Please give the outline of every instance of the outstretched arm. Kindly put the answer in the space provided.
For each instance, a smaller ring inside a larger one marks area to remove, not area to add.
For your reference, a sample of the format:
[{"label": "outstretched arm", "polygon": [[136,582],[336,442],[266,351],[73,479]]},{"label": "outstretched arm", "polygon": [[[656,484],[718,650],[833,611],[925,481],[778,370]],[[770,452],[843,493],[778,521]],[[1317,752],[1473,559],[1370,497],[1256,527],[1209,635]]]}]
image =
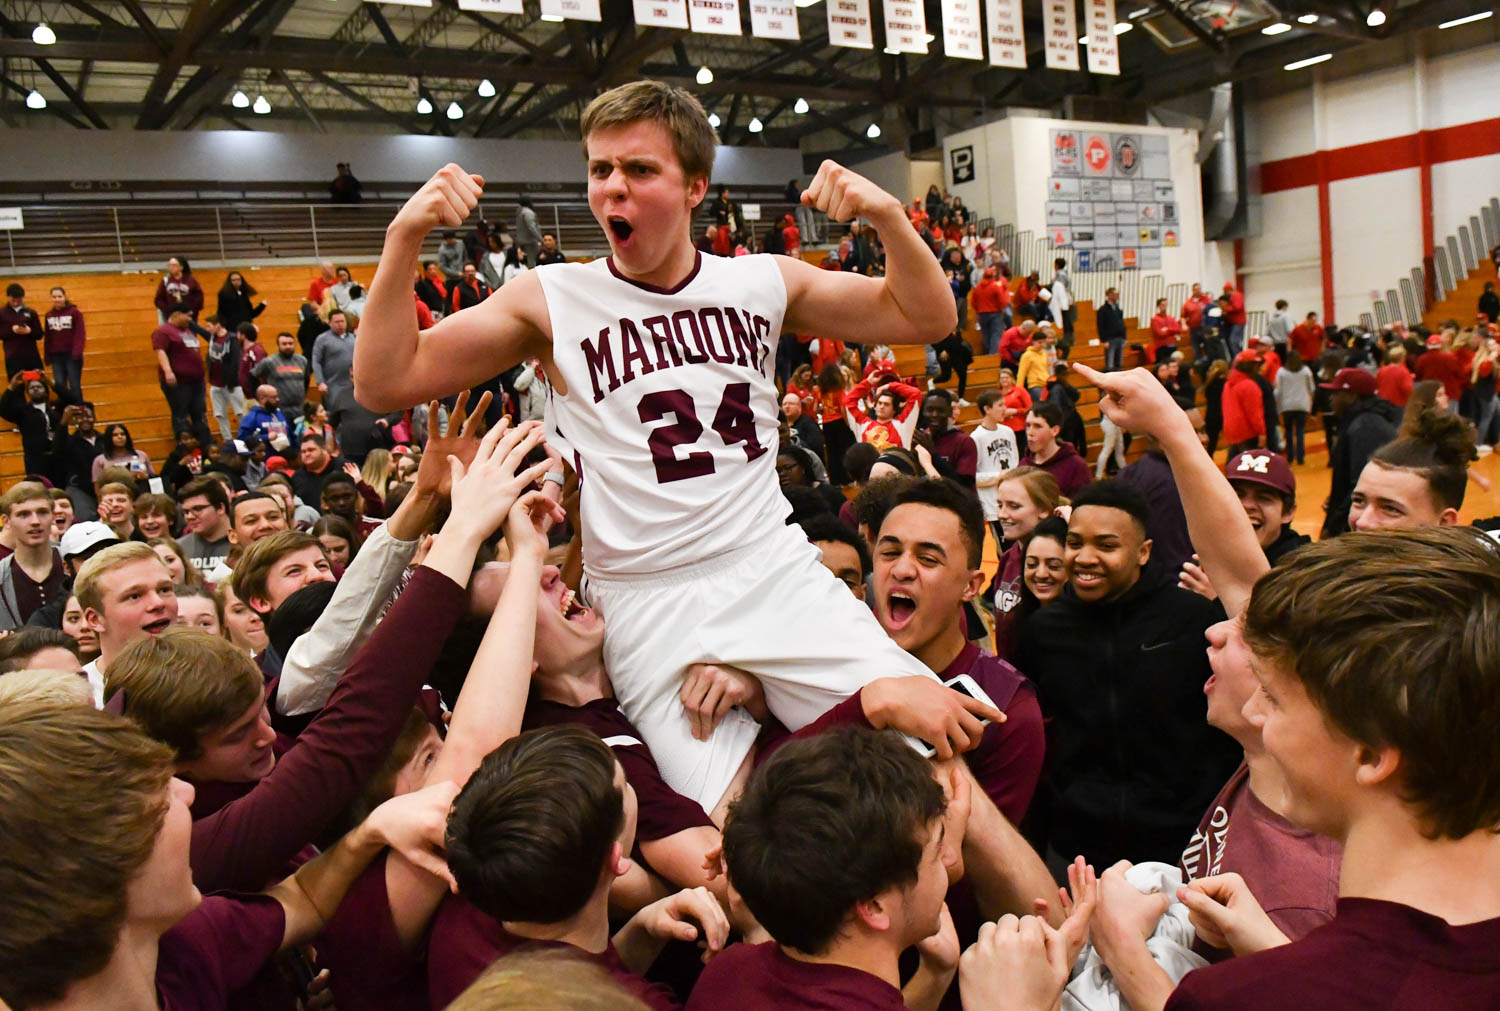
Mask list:
[{"label": "outstretched arm", "polygon": [[547,356],[550,324],[540,283],[532,272],[520,275],[480,304],[465,311],[452,313],[429,330],[419,331],[410,285],[426,235],[438,226],[458,227],[477,205],[484,180],[451,163],[443,167],[407,202],[387,229],[384,247],[368,295],[355,352],[354,373],[358,401],[376,412],[400,410],[427,399],[443,397],[478,384],[530,356]]},{"label": "outstretched arm", "polygon": [[937,341],[953,330],[958,316],[952,291],[930,249],[910,226],[900,202],[867,179],[831,161],[824,161],[802,198],[803,204],[827,213],[831,219],[841,221],[864,217],[876,228],[885,247],[887,274],[882,280],[857,273],[825,271],[797,258],[777,258],[787,289],[786,329],[861,343],[877,339],[886,344],[923,344]]},{"label": "outstretched arm", "polygon": [[1187,414],[1178,406],[1166,389],[1145,368],[1106,374],[1075,362],[1072,369],[1101,390],[1100,408],[1114,423],[1131,432],[1153,435],[1168,458],[1188,523],[1190,539],[1229,616],[1237,615],[1245,608],[1256,580],[1270,568],[1238,497],[1198,437]]}]

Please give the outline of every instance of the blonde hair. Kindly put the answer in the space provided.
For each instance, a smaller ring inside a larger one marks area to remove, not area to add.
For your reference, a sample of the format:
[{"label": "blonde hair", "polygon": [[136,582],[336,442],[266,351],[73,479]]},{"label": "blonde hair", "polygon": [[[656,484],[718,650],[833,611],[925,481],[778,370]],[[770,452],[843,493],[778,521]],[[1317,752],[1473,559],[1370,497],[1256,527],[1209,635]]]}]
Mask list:
[{"label": "blonde hair", "polygon": [[1020,482],[1035,507],[1046,515],[1050,514],[1067,501],[1062,495],[1059,485],[1054,475],[1038,466],[1023,465],[1002,473],[996,485],[1014,480]]},{"label": "blonde hair", "polygon": [[110,663],[106,672],[105,696],[107,701],[124,692],[123,713],[136,722],[147,735],[173,748],[179,760],[190,760],[201,755],[201,737],[233,722],[265,694],[265,681],[253,660],[226,639],[196,627],[174,626],[160,635],[143,637],[130,644]]},{"label": "blonde hair", "polygon": [[92,706],[92,694],[86,678],[71,672],[47,669],[27,669],[7,673],[0,677],[0,710],[33,702],[65,707],[73,705]]},{"label": "blonde hair", "polygon": [[0,708],[0,867],[0,893],[6,899],[6,915],[0,918],[0,1000],[18,1009],[57,1002],[71,984],[101,972],[114,954],[128,913],[128,886],[152,854],[170,802],[167,791],[172,771],[170,750],[138,733],[127,720],[89,707],[31,698]]},{"label": "blonde hair", "polygon": [[1397,364],[1402,362],[1406,359],[1407,353],[1405,347],[1399,344],[1394,344],[1386,350],[1385,359],[1385,364]]},{"label": "blonde hair", "polygon": [[571,1011],[646,1011],[647,1005],[630,993],[598,963],[570,950],[554,949],[523,949],[499,959],[449,1006],[449,1011],[526,1011],[543,1007],[567,1008]]},{"label": "blonde hair", "polygon": [[128,564],[147,559],[151,559],[166,568],[150,545],[140,542],[129,541],[111,545],[101,550],[86,561],[80,569],[73,590],[82,608],[102,613],[103,607],[99,584],[102,577],[109,572]]},{"label": "blonde hair", "polygon": [[362,480],[374,488],[383,503],[386,499],[388,483],[394,468],[393,458],[388,449],[376,448],[369,451],[361,471]]},{"label": "blonde hair", "polygon": [[39,482],[23,480],[12,487],[0,498],[0,514],[8,518],[11,510],[15,506],[23,502],[35,500],[46,500],[50,505],[53,500],[47,488]]},{"label": "blonde hair", "polygon": [[716,152],[716,137],[697,98],[685,90],[652,80],[641,80],[622,85],[605,92],[592,100],[581,117],[580,126],[584,155],[588,157],[587,139],[595,131],[644,121],[657,122],[671,137],[675,154],[688,180],[711,178]]}]

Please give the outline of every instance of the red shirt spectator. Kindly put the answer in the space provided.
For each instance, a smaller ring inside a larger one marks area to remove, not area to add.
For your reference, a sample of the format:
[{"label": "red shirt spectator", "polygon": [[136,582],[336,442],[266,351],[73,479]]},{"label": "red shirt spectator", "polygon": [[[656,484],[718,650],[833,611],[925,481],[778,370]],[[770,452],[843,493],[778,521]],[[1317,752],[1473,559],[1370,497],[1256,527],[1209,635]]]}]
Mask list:
[{"label": "red shirt spectator", "polygon": [[1232,284],[1225,283],[1224,291],[1230,298],[1230,306],[1227,316],[1230,325],[1242,326],[1246,324],[1246,316],[1244,296],[1242,292],[1237,291]]},{"label": "red shirt spectator", "polygon": [[1183,325],[1177,318],[1167,314],[1165,306],[1162,306],[1160,311],[1153,316],[1150,325],[1153,336],[1152,348],[1154,360],[1157,349],[1169,346],[1175,346],[1183,330]]},{"label": "red shirt spectator", "polygon": [[1195,330],[1202,327],[1203,312],[1213,302],[1206,293],[1200,293],[1194,296],[1190,296],[1183,304],[1180,315],[1190,330]]},{"label": "red shirt spectator", "polygon": [[1293,329],[1290,335],[1290,343],[1304,361],[1310,364],[1316,362],[1323,349],[1325,340],[1324,329],[1318,324],[1315,313],[1310,315]]},{"label": "red shirt spectator", "polygon": [[1441,338],[1435,335],[1428,340],[1429,349],[1416,360],[1415,377],[1417,381],[1436,380],[1442,382],[1449,400],[1456,404],[1461,397],[1468,375],[1456,354],[1443,348]]},{"label": "red shirt spectator", "polygon": [[795,224],[792,215],[788,214],[785,217],[782,229],[786,254],[793,257],[800,257],[800,231]]},{"label": "red shirt spectator", "polygon": [[1272,346],[1262,345],[1261,352],[1262,374],[1268,383],[1274,384],[1276,375],[1282,366],[1281,359]]},{"label": "red shirt spectator", "polygon": [[[1228,374],[1222,396],[1223,437],[1228,444],[1233,445],[1264,437],[1266,433],[1264,406],[1260,387],[1248,374],[1235,367]],[[1247,355],[1255,356],[1255,352],[1241,352],[1240,359]],[[1237,358],[1236,367],[1241,362]]]},{"label": "red shirt spectator", "polygon": [[1034,330],[1030,332],[1023,332],[1023,324],[1019,324],[1008,329],[1002,334],[999,349],[1002,360],[1013,365],[1017,364],[1022,353],[1032,344]]},{"label": "red shirt spectator", "polygon": [[1382,398],[1399,407],[1404,407],[1411,396],[1414,380],[1411,372],[1402,362],[1383,366],[1376,372],[1377,394]]},{"label": "red shirt spectator", "polygon": [[1008,293],[1001,282],[986,272],[980,283],[974,287],[970,295],[971,305],[976,313],[997,313],[1004,309],[1008,300]]},{"label": "red shirt spectator", "polygon": [[1004,406],[1014,412],[1003,423],[1017,433],[1025,430],[1026,416],[1032,406],[1033,402],[1028,390],[1016,383],[1009,390],[1004,392],[1002,402]]}]

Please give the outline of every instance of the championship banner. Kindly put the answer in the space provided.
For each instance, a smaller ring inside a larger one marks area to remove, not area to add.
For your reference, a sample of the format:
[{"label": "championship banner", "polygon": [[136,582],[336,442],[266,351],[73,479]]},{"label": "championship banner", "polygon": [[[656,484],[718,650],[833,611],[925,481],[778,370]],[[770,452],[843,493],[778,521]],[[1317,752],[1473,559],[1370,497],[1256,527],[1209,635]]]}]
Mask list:
[{"label": "championship banner", "polygon": [[795,3],[791,0],[749,0],[751,16],[752,34],[756,37],[799,41],[800,35]]},{"label": "championship banner", "polygon": [[983,36],[980,19],[980,0],[942,0],[942,11],[944,38],[944,53],[947,57],[976,60],[983,59]]},{"label": "championship banner", "polygon": [[[674,29],[688,29],[689,23],[687,0],[633,0],[633,4],[635,20],[638,25]],[[467,0],[459,0],[461,5]]]},{"label": "championship banner", "polygon": [[600,0],[540,0],[540,11],[543,16],[556,17],[573,20],[601,21]]},{"label": "championship banner", "polygon": [[1043,11],[1045,64],[1050,69],[1078,71],[1080,67],[1078,55],[1078,35],[1073,0],[1044,0]]},{"label": "championship banner", "polygon": [[[742,35],[738,0],[688,0],[691,31],[698,33],[724,35]],[[599,0],[592,0],[596,5]]]},{"label": "championship banner", "polygon": [[1026,53],[1021,0],[987,0],[989,55],[990,65],[1024,69],[1026,65]]},{"label": "championship banner", "polygon": [[1086,0],[1085,28],[1088,41],[1087,65],[1090,72],[1097,74],[1120,75],[1120,69],[1118,41],[1114,31],[1115,21],[1115,0]]},{"label": "championship banner", "polygon": [[826,0],[829,44],[852,48],[873,49],[873,36],[869,8],[869,0]]},{"label": "championship banner", "polygon": [[886,31],[886,47],[899,52],[925,55],[928,51],[926,36],[925,11],[922,0],[884,0],[884,8]]},{"label": "championship banner", "polygon": [[457,0],[457,6],[461,10],[493,14],[524,14],[524,8],[522,0]]}]

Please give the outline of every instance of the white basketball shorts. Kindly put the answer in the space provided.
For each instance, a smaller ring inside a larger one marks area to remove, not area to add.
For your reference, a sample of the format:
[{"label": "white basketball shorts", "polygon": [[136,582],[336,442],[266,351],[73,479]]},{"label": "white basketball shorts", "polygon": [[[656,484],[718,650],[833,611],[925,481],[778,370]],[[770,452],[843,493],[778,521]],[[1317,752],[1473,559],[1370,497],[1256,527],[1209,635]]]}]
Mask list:
[{"label": "white basketball shorts", "polygon": [[819,552],[795,525],[772,529],[756,543],[713,560],[654,575],[617,580],[586,576],[582,595],[605,619],[604,664],[622,708],[650,749],[668,786],[712,812],[755,742],[760,725],[740,708],[732,710],[707,742],[694,740],[679,694],[686,669],[694,663],[715,662],[743,668],[761,680],[769,710],[791,731],[802,728],[873,680],[887,676],[936,675],[891,640],[866,605],[821,564]]}]

